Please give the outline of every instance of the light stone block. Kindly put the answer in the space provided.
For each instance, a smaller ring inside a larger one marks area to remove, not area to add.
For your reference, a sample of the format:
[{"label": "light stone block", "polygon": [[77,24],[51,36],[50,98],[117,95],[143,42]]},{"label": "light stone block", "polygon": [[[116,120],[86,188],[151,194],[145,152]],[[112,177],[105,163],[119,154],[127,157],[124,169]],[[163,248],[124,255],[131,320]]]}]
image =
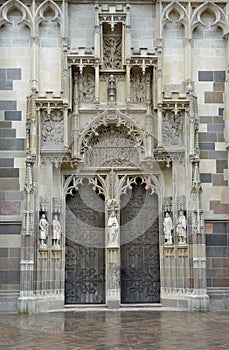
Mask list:
[{"label": "light stone block", "polygon": [[0,235],[0,247],[2,248],[6,247],[7,248],[20,248],[21,246],[21,235],[14,235],[10,234],[4,235]]},{"label": "light stone block", "polygon": [[199,127],[199,132],[207,132],[207,124],[200,124]]},{"label": "light stone block", "polygon": [[215,145],[215,150],[218,151],[225,151],[226,149],[226,147],[225,142],[216,142]]},{"label": "light stone block", "polygon": [[224,180],[229,180],[229,170],[228,169],[224,169]]},{"label": "light stone block", "polygon": [[216,173],[216,160],[212,159],[201,159],[200,162],[200,173]]},{"label": "light stone block", "polygon": [[221,192],[221,203],[224,204],[229,204],[229,188],[223,188]]}]

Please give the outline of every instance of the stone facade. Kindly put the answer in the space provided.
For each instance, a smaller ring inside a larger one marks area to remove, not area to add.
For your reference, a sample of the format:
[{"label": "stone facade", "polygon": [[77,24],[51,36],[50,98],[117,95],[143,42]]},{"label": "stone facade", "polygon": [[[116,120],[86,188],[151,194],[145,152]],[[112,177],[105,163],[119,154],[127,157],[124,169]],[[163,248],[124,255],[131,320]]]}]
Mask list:
[{"label": "stone facade", "polygon": [[61,308],[66,304],[104,304],[109,308],[118,308],[123,304],[157,303],[163,306],[183,307],[191,310],[228,309],[229,283],[229,212],[228,161],[229,139],[228,59],[229,5],[226,1],[147,1],[113,2],[33,0],[0,0],[0,260],[0,310],[8,311],[33,312]]}]

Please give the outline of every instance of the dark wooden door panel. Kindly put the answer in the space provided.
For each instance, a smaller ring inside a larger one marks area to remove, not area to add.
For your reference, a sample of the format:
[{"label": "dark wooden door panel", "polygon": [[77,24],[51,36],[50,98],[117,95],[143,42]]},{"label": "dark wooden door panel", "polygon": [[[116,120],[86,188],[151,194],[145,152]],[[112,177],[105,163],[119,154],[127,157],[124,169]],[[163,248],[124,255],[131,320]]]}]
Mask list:
[{"label": "dark wooden door panel", "polygon": [[91,186],[87,185],[82,185],[76,193],[72,196],[68,196],[66,202],[66,241],[65,264],[65,304],[96,304],[105,303],[105,260],[104,237],[104,200],[94,192]]},{"label": "dark wooden door panel", "polygon": [[158,208],[158,199],[156,194],[151,195],[150,191],[146,191],[143,185],[137,183],[133,188],[129,197],[129,201],[124,206],[121,211],[121,303],[156,303],[160,302],[160,288],[159,249]]}]

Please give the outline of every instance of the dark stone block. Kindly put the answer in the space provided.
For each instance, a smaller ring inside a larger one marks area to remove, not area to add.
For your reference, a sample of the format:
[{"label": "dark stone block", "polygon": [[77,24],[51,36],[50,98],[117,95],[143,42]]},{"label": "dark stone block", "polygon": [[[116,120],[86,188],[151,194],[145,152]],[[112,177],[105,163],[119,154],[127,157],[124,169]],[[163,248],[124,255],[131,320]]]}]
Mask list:
[{"label": "dark stone block", "polygon": [[8,121],[21,121],[22,119],[21,115],[21,111],[6,111],[5,114],[5,120]]},{"label": "dark stone block", "polygon": [[0,138],[0,150],[24,150],[24,139],[6,138]]},{"label": "dark stone block", "polygon": [[19,248],[9,248],[9,256],[12,257],[16,257],[20,258],[21,256],[21,249]]},{"label": "dark stone block", "polygon": [[0,150],[15,150],[16,148],[16,139],[14,138],[10,138],[4,139],[6,138],[0,138]]},{"label": "dark stone block", "polygon": [[212,279],[211,278],[207,278],[207,287],[212,287]]},{"label": "dark stone block", "polygon": [[228,247],[216,246],[212,246],[208,247],[207,245],[206,249],[206,253],[207,257],[222,257],[229,256],[229,247],[227,246]]},{"label": "dark stone block", "polygon": [[212,159],[227,159],[228,154],[227,151],[216,151],[210,150],[209,153],[209,158]]},{"label": "dark stone block", "polygon": [[225,138],[224,133],[217,133],[217,142],[225,142]]},{"label": "dark stone block", "polygon": [[209,269],[207,274],[209,275],[207,276],[214,278],[212,279],[219,278],[225,278],[228,273],[227,269],[225,269],[221,268],[223,269],[216,268],[212,268],[214,269]]},{"label": "dark stone block", "polygon": [[20,271],[18,270],[0,270],[0,276],[1,284],[19,284],[20,280]]},{"label": "dark stone block", "polygon": [[0,121],[0,128],[11,128],[12,124],[13,123],[6,121],[8,122],[4,121]]},{"label": "dark stone block", "polygon": [[5,200],[5,191],[0,191],[0,200]]},{"label": "dark stone block", "polygon": [[208,159],[209,157],[209,153],[208,152],[210,151],[203,150],[205,151],[201,151],[200,149],[200,159]]},{"label": "dark stone block", "polygon": [[225,71],[214,71],[214,82],[225,82],[226,78],[225,80]]},{"label": "dark stone block", "polygon": [[0,257],[8,257],[8,248],[0,248]]},{"label": "dark stone block", "polygon": [[200,119],[200,123],[202,123],[207,124],[212,123],[212,117],[207,117],[206,116],[198,118]]},{"label": "dark stone block", "polygon": [[227,160],[216,160],[216,172],[219,173],[224,173],[224,169],[227,169],[227,162],[228,164]]},{"label": "dark stone block", "polygon": [[213,123],[216,124],[223,124],[224,122],[223,116],[216,116],[214,117],[213,118]]},{"label": "dark stone block", "polygon": [[213,174],[213,186],[227,186],[228,184],[227,180],[224,180],[224,175],[222,174]]},{"label": "dark stone block", "polygon": [[0,68],[0,78],[1,80],[5,80],[6,78],[6,69],[4,68]]},{"label": "dark stone block", "polygon": [[16,139],[16,150],[24,150],[25,146],[24,147],[25,141],[25,139]]},{"label": "dark stone block", "polygon": [[[7,201],[0,201],[0,215],[20,215],[21,206],[21,202]],[[4,225],[4,227],[6,226],[8,225]]]},{"label": "dark stone block", "polygon": [[0,262],[1,270],[19,270],[20,266],[20,259],[18,258],[11,258],[11,257],[7,259],[5,258],[1,258],[0,256]]},{"label": "dark stone block", "polygon": [[200,181],[203,183],[211,183],[212,181],[212,174],[210,173],[200,173]]},{"label": "dark stone block", "polygon": [[225,257],[221,258],[215,258],[211,259],[212,261],[212,267],[215,268],[220,268],[222,269],[229,268],[229,257]]},{"label": "dark stone block", "polygon": [[213,90],[215,91],[219,91],[223,92],[225,89],[225,83],[223,82],[216,82],[214,83],[213,84]]},{"label": "dark stone block", "polygon": [[0,90],[13,90],[13,81],[11,80],[0,80]]},{"label": "dark stone block", "polygon": [[214,235],[206,235],[206,245],[209,246],[227,246],[227,234],[216,234],[218,235],[212,234]]},{"label": "dark stone block", "polygon": [[9,129],[3,128],[5,129],[0,129],[0,137],[16,137],[16,130],[14,129]]},{"label": "dark stone block", "polygon": [[10,168],[1,168],[0,171],[0,177],[6,177],[10,178],[15,177],[19,177],[19,169],[13,168],[14,169]]},{"label": "dark stone block", "polygon": [[213,71],[199,71],[198,74],[198,80],[201,81],[213,81]]},{"label": "dark stone block", "polygon": [[229,223],[227,222],[213,222],[213,234],[216,234],[229,233]]},{"label": "dark stone block", "polygon": [[19,201],[23,200],[23,192],[21,191],[6,191],[5,194],[5,200],[10,200]]},{"label": "dark stone block", "polygon": [[199,143],[199,146],[200,150],[214,150],[215,148],[215,143]]},{"label": "dark stone block", "polygon": [[223,103],[224,101],[223,96],[223,92],[207,91],[205,93],[205,103]]},{"label": "dark stone block", "polygon": [[0,227],[0,234],[17,234],[17,235],[21,233],[21,225],[15,224],[1,224]]},{"label": "dark stone block", "polygon": [[10,101],[4,100],[0,100],[0,110],[16,110],[17,108],[16,101],[8,100]]},{"label": "dark stone block", "polygon": [[218,114],[221,116],[223,116],[224,112],[224,108],[219,108],[218,110]]},{"label": "dark stone block", "polygon": [[207,127],[208,132],[221,132],[221,133],[223,132],[225,127],[224,124],[220,123],[222,124],[209,124]]},{"label": "dark stone block", "polygon": [[217,137],[216,133],[206,133],[208,132],[204,133],[200,132],[199,135],[199,142],[215,142],[217,141]]},{"label": "dark stone block", "polygon": [[219,201],[210,200],[210,210],[213,210],[214,214],[228,214],[229,212],[229,204],[223,204]]},{"label": "dark stone block", "polygon": [[14,159],[10,158],[0,158],[0,167],[14,167]]},{"label": "dark stone block", "polygon": [[7,71],[7,79],[17,80],[21,80],[21,68],[8,68]]},{"label": "dark stone block", "polygon": [[19,179],[17,178],[2,178],[1,181],[1,190],[7,191],[5,190],[14,191],[19,191],[20,187],[19,189]]}]

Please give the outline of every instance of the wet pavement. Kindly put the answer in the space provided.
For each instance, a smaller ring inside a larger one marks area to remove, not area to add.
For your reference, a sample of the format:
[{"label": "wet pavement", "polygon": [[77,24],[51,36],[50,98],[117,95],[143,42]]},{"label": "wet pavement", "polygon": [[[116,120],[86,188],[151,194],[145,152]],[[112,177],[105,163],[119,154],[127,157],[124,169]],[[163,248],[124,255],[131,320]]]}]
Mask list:
[{"label": "wet pavement", "polygon": [[0,314],[0,349],[22,349],[41,350],[45,349],[56,350],[74,350],[78,349],[83,350],[171,350],[202,350],[229,349],[229,312],[208,312],[204,313],[196,312],[155,310],[124,310],[120,311],[90,310],[83,310],[75,309],[56,312],[27,315],[11,314]]}]

